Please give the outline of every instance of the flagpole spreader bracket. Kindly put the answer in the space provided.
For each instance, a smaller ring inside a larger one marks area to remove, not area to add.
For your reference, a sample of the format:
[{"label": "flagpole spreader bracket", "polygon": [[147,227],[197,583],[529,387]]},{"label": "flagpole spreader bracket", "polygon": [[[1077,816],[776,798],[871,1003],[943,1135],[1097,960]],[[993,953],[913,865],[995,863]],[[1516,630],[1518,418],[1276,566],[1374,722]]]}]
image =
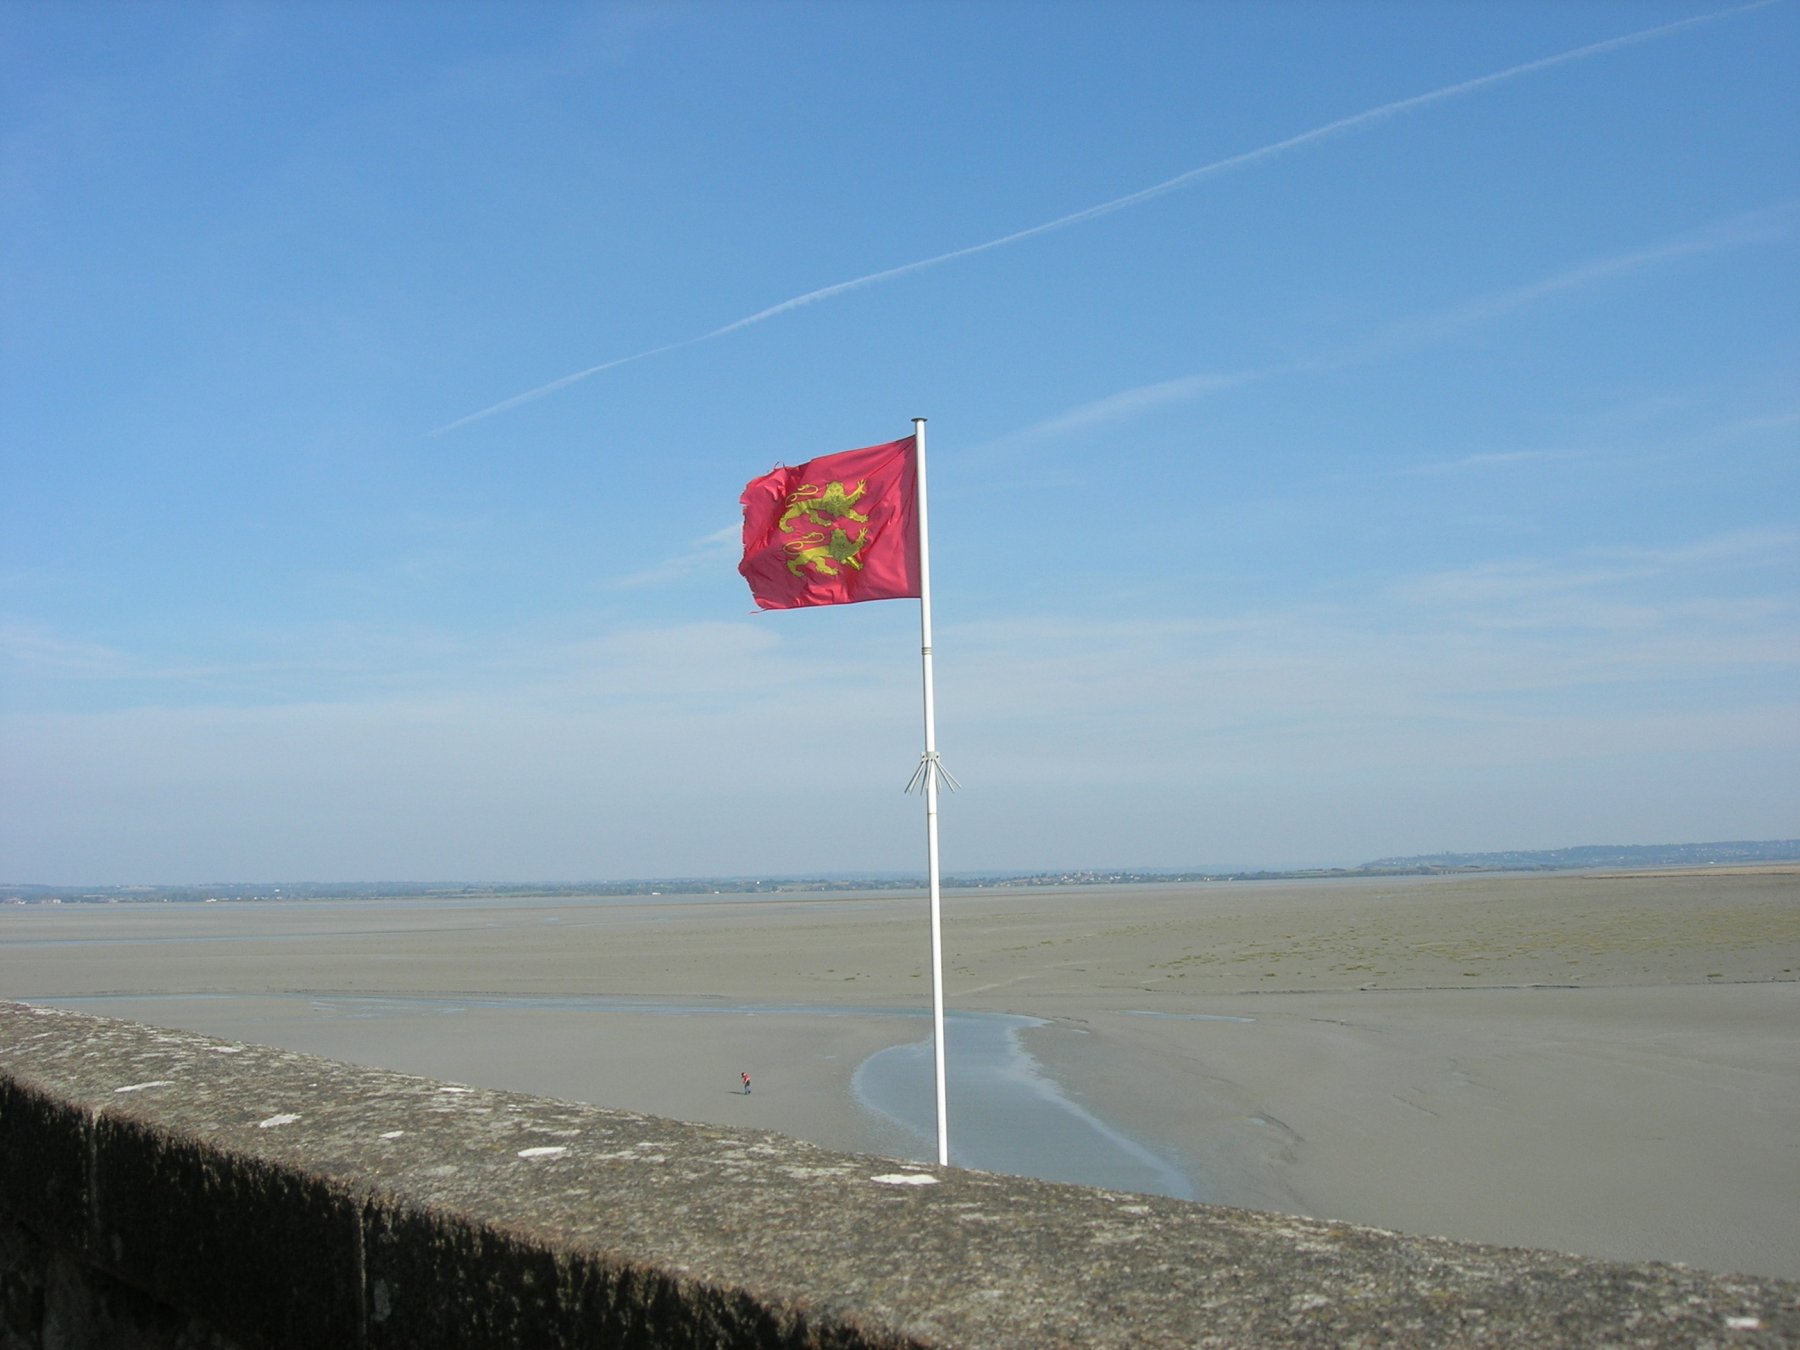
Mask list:
[{"label": "flagpole spreader bracket", "polygon": [[921,791],[933,780],[942,787],[950,791],[957,791],[961,785],[942,763],[939,754],[933,750],[923,753],[905,789],[906,794]]}]

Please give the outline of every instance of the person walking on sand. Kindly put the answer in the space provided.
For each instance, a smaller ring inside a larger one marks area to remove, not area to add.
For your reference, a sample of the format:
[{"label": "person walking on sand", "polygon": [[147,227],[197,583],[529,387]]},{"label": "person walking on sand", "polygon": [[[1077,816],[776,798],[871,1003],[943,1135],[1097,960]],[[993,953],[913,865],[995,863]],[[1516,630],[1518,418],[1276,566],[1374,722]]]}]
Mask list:
[{"label": "person walking on sand", "polygon": [[741,1076],[744,1095],[751,1095],[751,1078],[747,1071],[742,1071]]}]

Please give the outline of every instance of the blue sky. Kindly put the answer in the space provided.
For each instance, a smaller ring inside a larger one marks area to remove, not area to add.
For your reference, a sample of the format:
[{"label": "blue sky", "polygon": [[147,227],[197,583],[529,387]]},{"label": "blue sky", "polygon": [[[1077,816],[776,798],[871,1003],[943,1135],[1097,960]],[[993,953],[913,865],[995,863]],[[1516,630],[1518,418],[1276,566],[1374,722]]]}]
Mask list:
[{"label": "blue sky", "polygon": [[920,746],[917,605],[902,601],[758,615],[736,570],[739,491],[770,466],[897,437],[928,416],[939,746],[964,787],[942,807],[945,869],[1347,864],[1390,853],[1800,835],[1800,95],[1800,4],[1550,3],[58,5],[0,0],[0,879],[23,881],[558,879],[923,868],[922,807],[902,792]]}]

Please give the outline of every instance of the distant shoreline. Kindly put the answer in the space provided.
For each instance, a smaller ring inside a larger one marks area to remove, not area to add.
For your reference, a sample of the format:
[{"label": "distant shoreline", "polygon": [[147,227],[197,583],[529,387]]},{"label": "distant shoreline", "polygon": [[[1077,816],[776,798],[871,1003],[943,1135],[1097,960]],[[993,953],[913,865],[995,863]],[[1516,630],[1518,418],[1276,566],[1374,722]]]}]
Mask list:
[{"label": "distant shoreline", "polygon": [[[1558,849],[1459,854],[1449,853],[1382,859],[1354,866],[1283,869],[1080,869],[950,874],[941,879],[943,889],[970,890],[1298,881],[1562,872],[1663,872],[1702,869],[1741,870],[1800,863],[1800,839],[1654,845],[1590,845]],[[59,885],[0,882],[0,904],[61,903],[159,903],[380,898],[575,898],[585,896],[767,895],[921,890],[927,882],[921,874],[796,874],[780,876],[672,877],[606,881],[490,883],[432,882],[313,883],[309,882],[223,882],[168,885]]]}]

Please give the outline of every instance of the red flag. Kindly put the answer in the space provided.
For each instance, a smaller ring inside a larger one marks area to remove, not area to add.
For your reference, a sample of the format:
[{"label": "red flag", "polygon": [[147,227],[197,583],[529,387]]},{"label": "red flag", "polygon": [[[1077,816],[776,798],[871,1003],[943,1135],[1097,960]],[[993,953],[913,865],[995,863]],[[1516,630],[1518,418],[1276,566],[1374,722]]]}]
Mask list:
[{"label": "red flag", "polygon": [[917,484],[914,438],[909,437],[889,443],[828,455],[795,467],[782,467],[749,482],[742,496],[744,557],[739,567],[760,609],[779,609],[920,596],[920,561],[916,512]]}]

